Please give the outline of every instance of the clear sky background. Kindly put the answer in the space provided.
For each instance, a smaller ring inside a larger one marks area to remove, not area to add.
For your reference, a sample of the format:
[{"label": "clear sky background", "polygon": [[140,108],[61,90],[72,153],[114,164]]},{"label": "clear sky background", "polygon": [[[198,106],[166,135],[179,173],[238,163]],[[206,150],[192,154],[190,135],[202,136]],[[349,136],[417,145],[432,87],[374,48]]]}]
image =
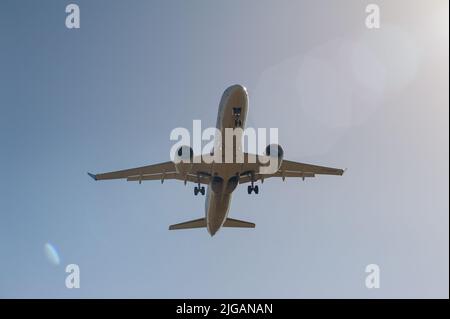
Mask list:
[{"label": "clear sky background", "polygon": [[[81,30],[68,30],[65,26],[65,7],[70,1],[0,1],[0,297],[126,297],[205,297],[344,298],[449,297],[449,121],[449,15],[448,1],[373,1],[381,7],[381,29],[372,31],[365,27],[367,1],[198,1],[76,1],[81,10]],[[138,183],[121,181],[93,182],[85,172],[101,172],[167,161],[172,143],[168,136],[174,127],[191,127],[193,118],[214,127],[222,90],[237,82],[247,87],[251,99],[247,125],[255,127],[278,127],[286,158],[349,169],[343,177],[323,176],[308,180],[266,180],[258,195],[248,195],[244,186],[236,189],[229,216],[257,223],[255,230],[223,229],[212,239],[204,229],[169,232],[168,225],[204,216],[204,196],[193,197],[193,186],[174,181]],[[76,262],[81,268],[81,289],[65,288],[65,265]],[[381,288],[369,290],[365,286],[365,266],[374,262],[381,267]],[[45,255],[44,244],[52,243],[60,256],[59,266]]]}]

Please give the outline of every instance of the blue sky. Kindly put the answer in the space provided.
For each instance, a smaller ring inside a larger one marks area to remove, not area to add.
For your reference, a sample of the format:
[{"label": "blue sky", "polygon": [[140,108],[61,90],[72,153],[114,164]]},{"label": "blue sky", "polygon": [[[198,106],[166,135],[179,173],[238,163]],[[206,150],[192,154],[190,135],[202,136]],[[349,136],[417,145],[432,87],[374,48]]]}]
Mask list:
[{"label": "blue sky", "polygon": [[[193,298],[243,297],[330,298],[448,297],[448,127],[448,1],[377,1],[381,9],[381,29],[372,31],[365,27],[365,3],[360,1],[231,1],[77,1],[81,10],[81,29],[69,30],[64,27],[66,1],[4,1],[0,5],[0,141],[1,145],[0,220],[0,297],[77,298],[82,297]],[[260,194],[248,196],[245,187],[236,189],[229,216],[257,223],[254,230],[224,229],[211,239],[205,230],[168,232],[168,225],[204,216],[204,197],[193,197],[192,186],[177,182],[131,184],[124,181],[92,182],[86,171],[101,172],[167,161],[172,143],[168,137],[174,127],[192,127],[192,119],[200,119],[204,125],[215,126],[219,100],[224,89],[235,82],[247,87],[250,97],[248,124],[254,127],[278,127],[286,159],[349,168],[343,177],[320,177],[303,182],[268,180],[260,189]],[[364,286],[366,265],[374,263],[381,267],[381,289],[369,290]],[[66,289],[64,266],[72,263],[80,265],[81,289]],[[60,265],[54,265],[45,253],[45,243],[52,243],[59,253]]]}]

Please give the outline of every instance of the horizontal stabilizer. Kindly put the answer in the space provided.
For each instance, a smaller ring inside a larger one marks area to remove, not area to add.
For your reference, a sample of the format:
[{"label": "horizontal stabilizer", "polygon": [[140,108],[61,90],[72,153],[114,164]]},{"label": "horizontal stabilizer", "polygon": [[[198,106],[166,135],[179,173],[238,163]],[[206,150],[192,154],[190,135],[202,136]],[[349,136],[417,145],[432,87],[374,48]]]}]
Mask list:
[{"label": "horizontal stabilizer", "polygon": [[[169,230],[189,229],[206,227],[206,219],[204,218],[199,218],[201,219],[197,219],[177,224],[171,225],[169,226]],[[250,222],[243,221],[235,219],[227,218],[223,225],[223,227],[243,228],[255,228],[255,224]]]},{"label": "horizontal stabilizer", "polygon": [[198,228],[206,227],[206,220],[205,218],[201,218],[199,219],[193,220],[177,224],[171,225],[169,226],[169,230],[187,229]]},{"label": "horizontal stabilizer", "polygon": [[224,224],[223,223],[223,227],[230,227],[247,228],[255,228],[255,224],[250,222],[243,221],[235,219],[227,218]]},{"label": "horizontal stabilizer", "polygon": [[92,179],[97,180],[97,179],[96,175],[88,172],[87,174],[92,178]]}]

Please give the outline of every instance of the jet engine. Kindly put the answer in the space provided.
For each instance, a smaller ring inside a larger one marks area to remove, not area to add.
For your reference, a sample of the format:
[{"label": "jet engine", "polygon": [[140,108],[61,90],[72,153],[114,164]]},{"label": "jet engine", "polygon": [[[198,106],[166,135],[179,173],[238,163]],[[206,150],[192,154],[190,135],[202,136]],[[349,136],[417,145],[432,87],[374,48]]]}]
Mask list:
[{"label": "jet engine", "polygon": [[188,146],[180,146],[176,152],[174,162],[177,173],[181,173],[186,172],[189,166],[193,161],[194,153],[192,148]]},{"label": "jet engine", "polygon": [[276,170],[278,170],[281,166],[283,160],[284,152],[283,148],[280,145],[276,144],[268,144],[265,150],[265,155],[268,156],[270,161],[266,164],[269,165],[274,165],[271,163],[275,162],[276,166]]}]

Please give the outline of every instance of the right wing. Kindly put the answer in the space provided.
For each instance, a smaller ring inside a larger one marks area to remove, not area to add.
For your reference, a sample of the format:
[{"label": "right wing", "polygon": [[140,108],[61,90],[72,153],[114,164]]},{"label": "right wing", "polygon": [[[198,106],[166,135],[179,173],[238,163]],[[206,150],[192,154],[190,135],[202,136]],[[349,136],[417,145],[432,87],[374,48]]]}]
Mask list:
[{"label": "right wing", "polygon": [[[240,177],[239,182],[241,184],[251,182],[252,180],[255,181],[262,180],[273,177],[280,177],[284,179],[285,177],[303,178],[301,179],[314,177],[317,175],[343,175],[344,171],[343,169],[321,166],[297,162],[286,160],[283,159],[280,167],[275,173],[269,174],[265,174],[259,173],[258,167],[259,168],[258,164],[250,164],[254,167],[249,166],[249,171],[244,172],[243,176]],[[245,153],[246,159],[250,158],[250,156],[255,157],[255,154],[251,154]]]}]

